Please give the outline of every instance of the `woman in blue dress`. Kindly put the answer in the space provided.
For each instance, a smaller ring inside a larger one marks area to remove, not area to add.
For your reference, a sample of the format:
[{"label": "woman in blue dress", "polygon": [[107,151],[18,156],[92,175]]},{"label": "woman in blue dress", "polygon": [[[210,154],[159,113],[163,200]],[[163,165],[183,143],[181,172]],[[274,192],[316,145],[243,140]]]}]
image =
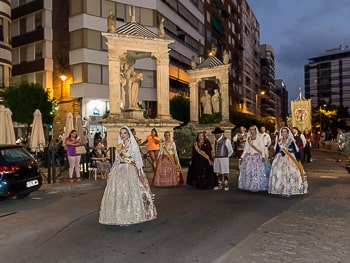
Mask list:
[{"label": "woman in blue dress", "polygon": [[270,177],[269,188],[268,192],[271,194],[275,194],[290,197],[288,196],[295,195],[301,195],[307,193],[307,181],[303,167],[300,161],[299,155],[298,148],[295,142],[294,137],[292,133],[286,126],[280,129],[278,137],[276,140],[274,158],[272,163]]}]

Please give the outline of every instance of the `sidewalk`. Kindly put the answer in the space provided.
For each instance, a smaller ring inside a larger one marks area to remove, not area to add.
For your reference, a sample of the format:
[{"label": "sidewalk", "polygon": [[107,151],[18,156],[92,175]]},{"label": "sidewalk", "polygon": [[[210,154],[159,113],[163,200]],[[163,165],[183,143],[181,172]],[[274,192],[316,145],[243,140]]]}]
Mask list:
[{"label": "sidewalk", "polygon": [[316,174],[326,178],[343,178],[342,183],[329,187],[325,187],[325,190],[309,197],[305,194],[304,200],[289,209],[276,217],[271,219],[261,226],[252,234],[216,261],[216,263],[234,263],[279,262],[287,263],[291,262],[296,263],[320,262],[324,263],[337,262],[350,262],[350,176],[345,169],[344,164],[347,158],[343,157],[343,164],[336,163],[337,153],[324,150],[314,150],[315,161],[305,165],[309,177]]}]

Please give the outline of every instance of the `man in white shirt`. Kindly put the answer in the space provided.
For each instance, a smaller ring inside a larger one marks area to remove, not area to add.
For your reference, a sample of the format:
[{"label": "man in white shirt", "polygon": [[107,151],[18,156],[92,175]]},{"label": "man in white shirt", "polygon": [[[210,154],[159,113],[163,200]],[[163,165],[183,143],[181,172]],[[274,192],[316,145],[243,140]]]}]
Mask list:
[{"label": "man in white shirt", "polygon": [[220,127],[216,127],[212,133],[215,137],[215,146],[214,144],[215,155],[213,167],[213,171],[217,174],[217,178],[218,180],[214,190],[219,190],[223,189],[222,183],[222,179],[224,179],[224,190],[227,191],[229,190],[228,180],[229,174],[229,157],[233,154],[233,150],[232,145],[230,140],[223,135],[224,131]]},{"label": "man in white shirt", "polygon": [[265,126],[261,126],[260,131],[262,135],[264,142],[266,155],[269,159],[270,158],[269,151],[269,149],[271,145],[271,138],[269,134],[269,133],[266,132],[266,128]]}]

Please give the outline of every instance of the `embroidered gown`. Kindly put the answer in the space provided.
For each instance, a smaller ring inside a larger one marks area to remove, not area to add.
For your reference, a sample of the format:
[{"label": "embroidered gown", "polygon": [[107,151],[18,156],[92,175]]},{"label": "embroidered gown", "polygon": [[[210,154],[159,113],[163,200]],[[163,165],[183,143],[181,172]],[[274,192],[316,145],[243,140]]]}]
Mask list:
[{"label": "embroidered gown", "polygon": [[131,147],[126,152],[123,148],[120,152],[117,148],[116,155],[116,160],[111,169],[101,204],[99,219],[100,224],[113,225],[124,225],[135,224],[156,219],[157,214],[155,206],[152,199],[152,195],[147,178],[142,169],[138,170],[133,162],[133,155],[131,152]]},{"label": "embroidered gown", "polygon": [[187,179],[186,183],[189,185],[194,186],[198,188],[213,188],[215,184],[215,177],[213,171],[213,167],[206,158],[202,155],[195,149],[197,145],[199,150],[204,152],[209,158],[213,162],[212,153],[212,149],[211,145],[209,141],[205,141],[202,145],[196,143],[193,145],[191,163],[188,170]]},{"label": "embroidered gown", "polygon": [[299,159],[295,145],[290,138],[288,139],[286,144],[281,144],[277,143],[275,147],[275,155],[272,163],[270,177],[269,188],[268,192],[271,194],[275,194],[287,196],[294,195],[298,195],[307,193],[307,180],[304,175],[304,182],[303,182],[300,170],[296,164],[289,155],[283,152],[282,148],[285,148],[291,155],[295,160]]},{"label": "embroidered gown", "polygon": [[162,143],[160,149],[158,156],[157,164],[152,183],[152,185],[160,187],[165,187],[178,186],[183,184],[184,182],[183,176],[181,172],[181,168],[178,157],[175,142],[171,140],[171,143]]},{"label": "embroidered gown", "polygon": [[[240,170],[238,182],[238,188],[244,190],[255,192],[262,191],[267,191],[269,184],[269,168],[266,162],[261,161],[263,157],[267,160],[264,142],[262,136],[257,136],[256,140],[247,140],[245,144],[244,150],[242,156],[242,161],[240,165]],[[251,146],[254,145],[254,147]]]}]

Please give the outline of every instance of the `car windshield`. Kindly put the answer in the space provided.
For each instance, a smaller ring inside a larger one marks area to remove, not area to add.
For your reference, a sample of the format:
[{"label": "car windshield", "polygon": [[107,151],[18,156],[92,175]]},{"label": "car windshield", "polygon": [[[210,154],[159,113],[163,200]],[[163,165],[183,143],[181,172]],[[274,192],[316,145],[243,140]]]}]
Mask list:
[{"label": "car windshield", "polygon": [[0,150],[1,154],[5,160],[5,161],[12,162],[23,160],[32,159],[32,157],[27,151],[22,148],[10,148],[6,149],[2,149]]}]

